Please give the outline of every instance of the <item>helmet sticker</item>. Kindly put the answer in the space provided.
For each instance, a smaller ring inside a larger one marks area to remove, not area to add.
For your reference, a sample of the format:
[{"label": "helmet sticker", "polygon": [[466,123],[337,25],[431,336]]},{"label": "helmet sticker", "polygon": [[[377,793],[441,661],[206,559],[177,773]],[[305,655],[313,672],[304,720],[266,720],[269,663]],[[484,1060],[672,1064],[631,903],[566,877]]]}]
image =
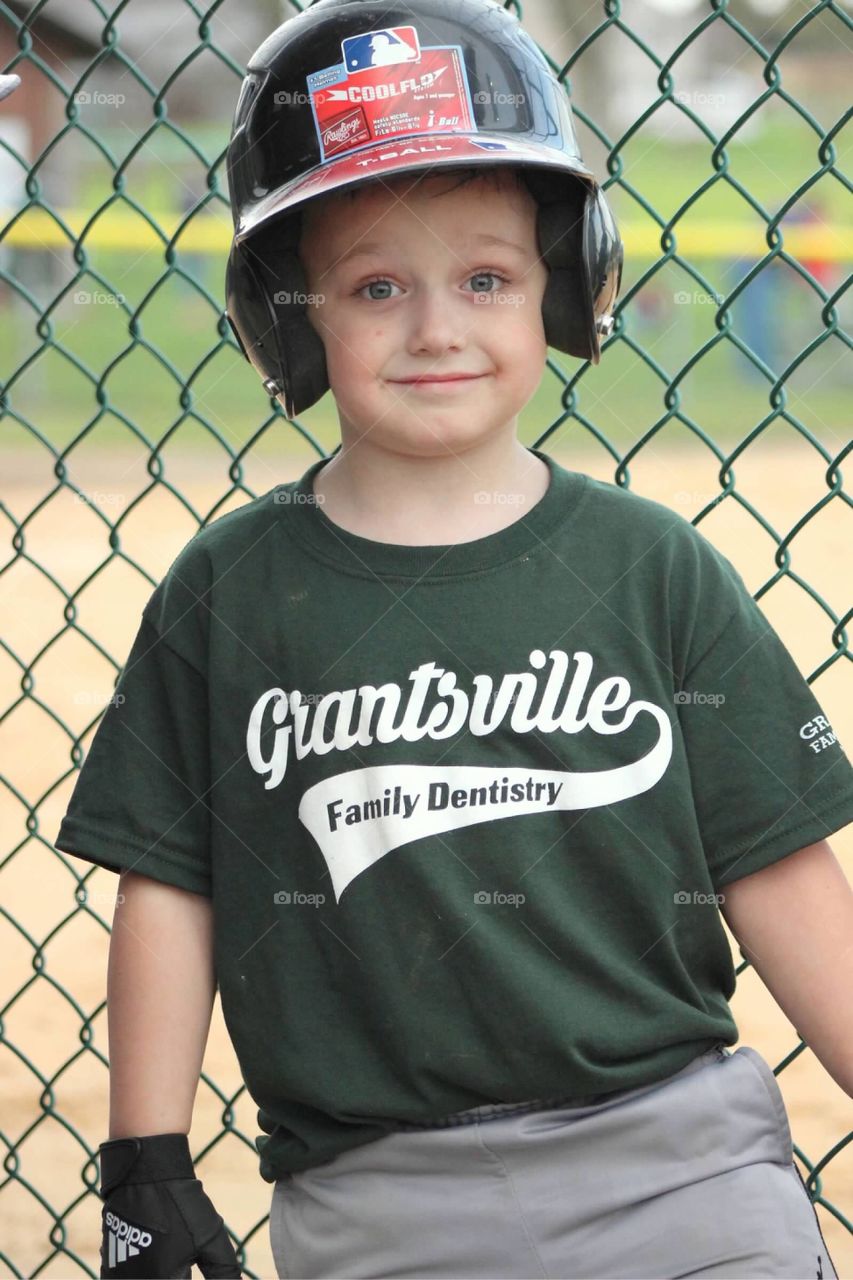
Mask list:
[{"label": "helmet sticker", "polygon": [[459,46],[420,46],[415,27],[407,26],[359,33],[342,41],[342,62],[309,74],[306,79],[323,162],[384,140],[434,133],[476,132],[468,78]]}]

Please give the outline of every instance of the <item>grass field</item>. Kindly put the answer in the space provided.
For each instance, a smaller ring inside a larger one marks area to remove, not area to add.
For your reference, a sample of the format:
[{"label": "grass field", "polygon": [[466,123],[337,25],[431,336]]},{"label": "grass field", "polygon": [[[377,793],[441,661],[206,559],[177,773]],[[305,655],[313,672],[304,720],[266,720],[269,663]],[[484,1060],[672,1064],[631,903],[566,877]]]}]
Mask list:
[{"label": "grass field", "polygon": [[[65,448],[103,410],[96,429],[99,444],[115,444],[136,429],[155,444],[177,429],[185,446],[213,429],[237,452],[252,438],[270,411],[269,400],[227,331],[220,333],[226,248],[199,255],[178,251],[176,264],[189,278],[167,270],[161,245],[87,249],[87,268],[79,277],[68,246],[41,253],[1,247],[0,272],[19,273],[33,303],[0,286],[0,348],[4,353],[2,377],[9,414],[0,414],[0,429],[14,448],[26,448],[29,433],[16,427],[14,413],[29,421],[58,448]],[[575,387],[572,439],[594,426],[624,452],[668,415],[667,389],[675,380],[682,415],[727,446],[737,442],[770,414],[771,378],[759,373],[726,337],[684,373],[699,351],[718,336],[714,295],[728,295],[754,260],[734,249],[713,257],[714,221],[742,227],[745,240],[765,223],[732,184],[720,177],[682,217],[676,232],[701,221],[703,250],[685,267],[668,262],[634,296],[628,297],[655,261],[646,254],[628,254],[623,283],[625,341],[614,342],[601,366],[587,369]],[[784,263],[767,268],[731,307],[732,331],[781,375],[820,336],[826,339],[784,380],[787,411],[833,453],[849,438],[850,365],[841,339],[825,333],[819,296]],[[621,153],[627,187],[608,190],[617,218],[660,235],[638,196],[668,220],[714,175],[709,143],[660,139],[641,131]],[[773,217],[820,166],[817,135],[788,109],[762,110],[762,131],[729,145],[730,174]],[[126,175],[126,194],[144,208],[161,211],[164,229],[171,235],[186,214],[174,201],[203,195],[201,165],[177,136],[159,129]],[[845,226],[845,187],[828,171],[785,216],[783,230],[804,217]],[[79,151],[82,176],[76,204],[87,217],[113,196],[110,165],[95,162],[91,144],[70,135],[61,145]],[[524,428],[559,419],[562,385],[577,374],[579,362],[554,351],[554,364],[521,422]],[[817,267],[828,294],[839,288],[853,252],[849,235],[831,233],[839,261]],[[336,436],[333,406],[329,395],[301,419],[327,448]],[[220,155],[228,134],[224,126],[187,126],[204,155]],[[230,218],[223,196],[206,208],[226,246]],[[133,143],[126,127],[103,136],[117,163]],[[842,171],[850,144],[843,133],[836,141]],[[690,429],[674,421],[666,430],[673,440]],[[850,316],[843,297],[836,310],[842,327]]]},{"label": "grass field", "polygon": [[[136,429],[150,442],[160,442],[176,427],[187,446],[196,432],[214,429],[238,451],[271,411],[258,377],[230,339],[218,336],[218,314],[185,283],[173,276],[155,293],[142,312],[135,342],[128,333],[128,317],[120,307],[107,302],[63,303],[51,316],[55,346],[42,348],[33,317],[22,314],[21,305],[0,307],[0,343],[5,353],[9,413],[0,418],[5,437],[13,447],[26,447],[28,432],[15,425],[15,414],[31,423],[58,448],[63,449],[101,413],[96,430],[101,444],[113,444]],[[648,316],[634,307],[627,317],[627,335],[646,355],[636,353],[626,342],[615,342],[598,368],[588,367],[574,387],[575,432],[583,432],[585,420],[624,450],[672,413],[665,396],[675,380],[680,414],[696,427],[729,445],[739,440],[770,414],[770,379],[756,371],[728,338],[721,339],[688,372],[683,372],[696,351],[715,337],[712,305],[675,303],[678,270],[667,266],[654,292],[646,290],[643,297],[651,300]],[[831,335],[784,384],[789,414],[833,450],[833,441],[848,438],[850,377],[840,339]],[[551,352],[553,364],[524,414],[523,425],[555,422],[562,415],[561,394],[580,364],[559,352]],[[809,327],[804,287],[782,280],[769,304],[790,308],[794,315],[777,343],[786,361],[822,331],[816,317]],[[337,426],[330,395],[300,418],[325,445],[333,439]],[[140,266],[105,276],[136,307],[150,287]],[[667,431],[679,435],[691,428],[675,420]],[[97,298],[105,291],[88,281],[88,294]]]}]

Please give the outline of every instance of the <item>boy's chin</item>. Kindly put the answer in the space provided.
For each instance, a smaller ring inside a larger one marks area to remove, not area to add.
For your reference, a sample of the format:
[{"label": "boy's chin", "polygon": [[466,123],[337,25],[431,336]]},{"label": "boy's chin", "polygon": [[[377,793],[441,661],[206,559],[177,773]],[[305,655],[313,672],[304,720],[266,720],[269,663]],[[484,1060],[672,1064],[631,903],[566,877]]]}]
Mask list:
[{"label": "boy's chin", "polygon": [[423,414],[420,419],[407,415],[392,422],[389,415],[381,424],[366,432],[348,432],[354,443],[361,439],[368,441],[375,449],[398,455],[424,459],[456,456],[469,450],[486,445],[497,436],[503,436],[512,429],[512,417],[501,423],[479,421],[470,409],[466,415],[445,415]]}]

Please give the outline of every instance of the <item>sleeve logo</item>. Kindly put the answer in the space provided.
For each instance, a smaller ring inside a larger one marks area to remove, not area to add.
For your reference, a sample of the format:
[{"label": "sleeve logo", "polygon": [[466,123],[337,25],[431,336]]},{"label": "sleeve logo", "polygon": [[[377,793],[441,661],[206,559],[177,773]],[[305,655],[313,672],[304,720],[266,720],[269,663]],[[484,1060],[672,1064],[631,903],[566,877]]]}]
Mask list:
[{"label": "sleeve logo", "polygon": [[813,751],[817,753],[836,743],[838,739],[824,715],[818,714],[800,727],[799,736],[806,741]]}]

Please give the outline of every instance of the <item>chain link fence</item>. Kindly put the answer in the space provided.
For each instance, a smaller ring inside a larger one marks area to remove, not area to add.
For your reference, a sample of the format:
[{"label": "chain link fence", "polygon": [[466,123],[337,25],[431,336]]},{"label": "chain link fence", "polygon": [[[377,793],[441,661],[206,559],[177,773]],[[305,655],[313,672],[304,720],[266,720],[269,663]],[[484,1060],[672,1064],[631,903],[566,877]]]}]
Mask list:
[{"label": "chain link fence", "polygon": [[[0,505],[11,538],[0,581],[24,562],[64,601],[64,625],[27,652],[0,634],[4,661],[20,689],[0,711],[5,728],[28,702],[50,717],[70,745],[70,766],[43,795],[27,792],[3,769],[3,812],[10,814],[0,865],[5,871],[40,843],[74,880],[74,903],[41,934],[22,924],[4,892],[0,905],[4,926],[29,956],[33,973],[1,1008],[2,1060],[30,1073],[39,1093],[32,1115],[3,1120],[4,1169],[0,1207],[36,1200],[49,1222],[34,1275],[97,1274],[70,1243],[64,1220],[81,1204],[98,1219],[96,1151],[57,1103],[56,1084],[74,1063],[108,1066],[91,1026],[106,1004],[82,1005],[50,959],[50,944],[84,912],[109,931],[86,891],[90,875],[49,847],[38,809],[59,787],[66,796],[99,716],[76,732],[38,690],[36,667],[58,637],[70,630],[118,669],[121,662],[82,624],[78,603],[100,574],[117,559],[151,589],[157,578],[122,546],[122,520],[96,497],[81,495],[102,522],[104,560],[70,592],[72,573],[40,559],[27,535],[42,507],[73,484],[71,462],[93,441],[116,447],[126,439],[144,452],[150,482],[130,509],[164,486],[200,525],[218,516],[227,503],[257,496],[246,480],[245,462],[274,431],[322,453],[335,436],[321,413],[316,430],[287,420],[244,367],[222,313],[224,263],[231,233],[223,149],[245,63],[260,39],[298,6],[181,0],[75,0],[74,6],[0,0],[0,68],[22,77],[22,89],[0,109],[0,325],[4,354],[0,421],[7,461],[17,449],[50,464],[43,499],[23,515]],[[817,605],[820,659],[807,676],[811,684],[851,659],[847,631],[853,611],[839,612],[794,566],[794,541],[827,504],[851,508],[840,469],[851,448],[835,364],[851,345],[842,310],[853,249],[836,212],[850,187],[838,164],[837,149],[849,112],[829,123],[783,82],[782,63],[798,50],[826,75],[820,114],[832,109],[835,50],[853,28],[845,9],[831,0],[779,12],[773,22],[723,0],[698,4],[676,29],[644,6],[602,0],[571,19],[531,2],[521,17],[555,33],[547,60],[571,90],[585,158],[602,175],[626,242],[627,265],[616,325],[599,371],[551,358],[535,407],[539,447],[568,424],[612,460],[614,483],[630,486],[630,465],[664,429],[676,429],[715,458],[719,490],[694,513],[697,525],[724,501],[736,504],[764,530],[774,550],[756,600],[785,580]],[[758,439],[783,426],[801,440],[819,463],[825,490],[782,535],[736,484],[735,464]],[[16,1002],[47,987],[72,1015],[66,1059],[48,1075],[12,1033]],[[163,448],[189,425],[220,451],[221,491],[202,516],[167,477]],[[75,1140],[79,1163],[79,1194],[63,1204],[49,1204],[27,1150],[50,1121]],[[853,1234],[852,1222],[823,1193],[822,1175],[853,1138],[852,1130],[822,1154],[796,1149],[812,1198]],[[205,1071],[201,1083],[221,1104],[221,1133],[195,1156],[201,1177],[210,1151],[227,1135],[255,1150],[234,1111],[244,1089],[229,1092]],[[153,341],[148,322],[162,292],[175,283],[193,299],[191,352],[183,324],[164,322],[162,341]],[[142,353],[162,383],[138,384],[130,407],[119,390],[122,363]],[[647,153],[679,146],[667,186],[645,180]],[[622,391],[635,398],[643,381],[648,429],[626,433]],[[240,1234],[228,1225],[248,1276],[265,1217]],[[86,157],[54,172],[52,164],[68,140],[86,143]],[[10,1275],[22,1276],[23,1262],[0,1241],[0,1261]],[[145,183],[134,181],[134,162],[159,147]],[[628,123],[615,107],[614,87],[635,105]],[[63,320],[71,306],[88,308],[73,334]],[[789,318],[781,339],[767,340],[779,309]],[[153,45],[170,48],[177,27],[172,60],[148,58]],[[776,1068],[786,1069],[806,1048],[801,1040]],[[223,426],[232,410],[241,424],[236,434]],[[109,305],[108,322],[93,304],[102,295]],[[131,24],[147,9],[147,34]],[[758,127],[770,110],[777,132]],[[797,379],[819,370],[810,387]]]}]

